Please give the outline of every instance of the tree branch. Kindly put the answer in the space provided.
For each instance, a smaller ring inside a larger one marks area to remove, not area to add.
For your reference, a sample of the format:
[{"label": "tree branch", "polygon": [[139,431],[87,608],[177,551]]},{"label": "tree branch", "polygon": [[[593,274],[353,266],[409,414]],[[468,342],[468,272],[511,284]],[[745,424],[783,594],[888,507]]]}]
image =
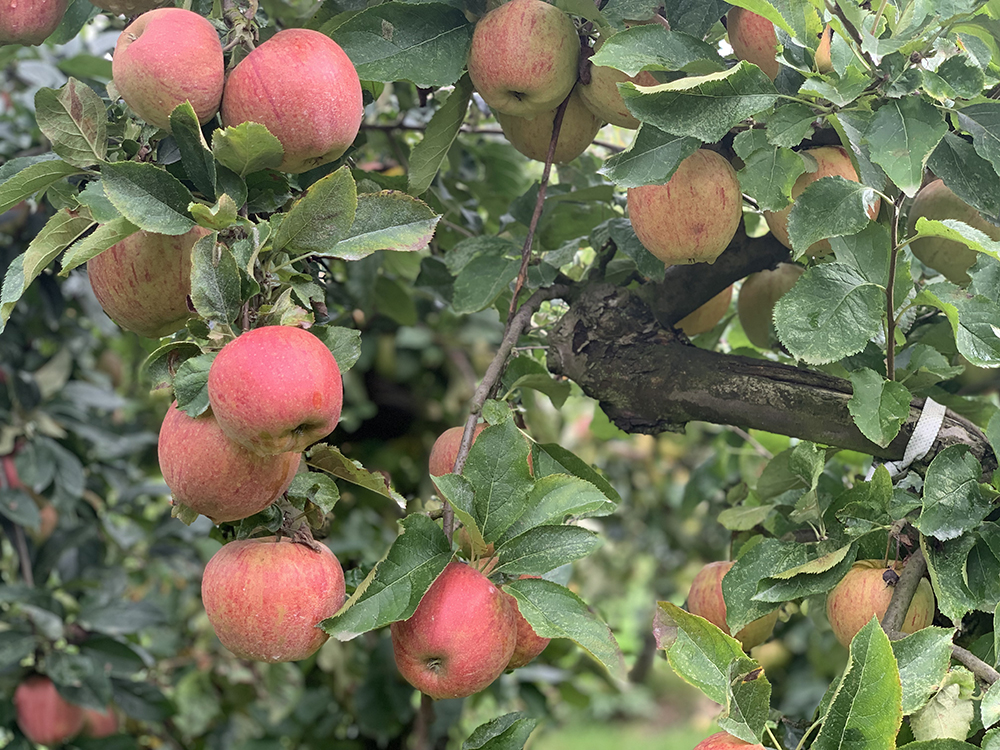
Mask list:
[{"label": "tree branch", "polygon": [[895,586],[889,605],[881,622],[883,630],[891,637],[901,631],[911,601],[917,590],[920,581],[927,570],[927,564],[922,550],[918,547],[907,559],[905,566]]}]

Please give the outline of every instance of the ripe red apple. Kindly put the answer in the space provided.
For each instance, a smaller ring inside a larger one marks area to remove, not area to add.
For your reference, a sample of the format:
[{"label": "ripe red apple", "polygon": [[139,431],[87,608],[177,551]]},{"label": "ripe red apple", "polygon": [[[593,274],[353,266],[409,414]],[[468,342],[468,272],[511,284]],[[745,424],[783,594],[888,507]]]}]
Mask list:
[{"label": "ripe red apple", "polygon": [[778,299],[791,289],[804,272],[803,267],[790,263],[780,263],[774,270],[766,270],[752,274],[743,281],[738,297],[737,308],[742,327],[748,338],[756,347],[767,348],[771,345],[770,333],[774,307]]},{"label": "ripe red apple", "polygon": [[336,613],[345,601],[345,581],[340,563],[327,546],[316,543],[314,549],[307,545],[266,537],[229,542],[214,555],[205,568],[202,584],[202,599],[208,618],[223,645],[240,658],[269,662],[284,662],[304,659],[315,653],[328,637],[316,624]]},{"label": "ripe red apple", "polygon": [[764,746],[760,744],[751,744],[737,738],[725,732],[719,732],[701,741],[693,750],[725,750],[729,748],[747,748],[764,750]]},{"label": "ripe red apple", "polygon": [[104,738],[116,734],[119,728],[118,717],[110,706],[104,711],[88,708],[84,709],[84,724],[83,735],[92,738]]},{"label": "ripe red apple", "polygon": [[292,452],[261,456],[227,438],[210,411],[194,419],[178,408],[175,401],[168,409],[159,433],[158,452],[160,469],[175,499],[210,519],[216,524],[246,518],[264,509],[287,490],[299,466],[301,453]]},{"label": "ripe red apple", "polygon": [[[735,563],[728,561],[720,561],[706,564],[693,580],[688,598],[688,609],[691,613],[702,617],[715,625],[727,634],[731,635],[726,619],[727,611],[721,587],[722,579]],[[734,636],[747,651],[765,641],[771,635],[779,613],[775,611],[748,624]]]},{"label": "ripe red apple", "polygon": [[221,111],[224,124],[229,127],[248,121],[264,125],[281,143],[284,149],[284,158],[279,168],[284,172],[301,173],[339,158],[352,144],[359,130],[363,115],[362,90],[354,65],[339,45],[324,34],[309,29],[288,29],[278,33],[260,45],[236,66],[226,82]]},{"label": "ripe red apple", "polygon": [[179,8],[160,8],[141,15],[120,34],[112,61],[113,80],[122,98],[137,115],[148,123],[164,130],[170,131],[169,115],[176,106],[189,100],[201,124],[207,123],[218,111],[225,81],[225,72],[222,48],[218,34],[210,22],[197,13]]},{"label": "ripe red apple", "polygon": [[[824,177],[839,176],[854,182],[860,181],[846,149],[841,146],[822,146],[804,151],[816,160],[818,166],[815,172],[806,172],[799,176],[793,185],[791,193],[793,203],[778,211],[764,211],[764,217],[774,237],[786,247],[791,248],[788,232],[788,218],[794,205],[794,200],[812,183]],[[829,254],[832,250],[829,241],[825,239],[811,245],[804,253],[809,256],[819,257]],[[868,214],[871,219],[875,219],[879,211],[880,202],[877,198],[868,209]]]},{"label": "ripe red apple", "polygon": [[66,12],[70,0],[0,0],[0,46],[9,44],[40,45],[56,30]]},{"label": "ripe red apple", "polygon": [[129,17],[133,17],[168,4],[172,0],[91,0],[92,3],[103,10],[119,15]]},{"label": "ripe red apple", "polygon": [[[643,71],[634,76],[630,76],[612,67],[592,65],[590,69],[590,84],[579,83],[577,89],[585,104],[597,118],[622,128],[635,129],[639,127],[640,121],[630,113],[625,104],[617,85],[623,82],[631,82],[640,86],[654,86],[660,84],[649,71]],[[599,50],[603,42],[601,39],[594,47],[595,53]]]},{"label": "ripe red apple", "polygon": [[208,382],[209,401],[218,424],[229,438],[262,455],[301,451],[333,431],[339,421],[343,399],[343,388],[339,368],[329,349],[314,335],[300,328],[285,326],[268,326],[247,331],[224,346],[210,368]]},{"label": "ripe red apple", "polygon": [[[538,636],[535,631],[520,612],[516,598],[509,594],[505,594],[509,599],[510,604],[515,613],[516,631],[516,643],[514,651],[506,667],[507,670],[522,667],[529,663],[539,655],[546,647],[551,639]],[[520,579],[531,578],[540,578],[540,576],[521,575]]]},{"label": "ripe red apple", "polygon": [[773,23],[762,16],[739,7],[733,7],[727,15],[727,31],[730,43],[737,57],[756,65],[773,81],[777,76],[781,66],[776,59],[777,49],[777,40]]},{"label": "ripe red apple", "polygon": [[692,337],[708,331],[715,327],[729,309],[733,289],[731,285],[676,323],[674,327],[683,331],[687,336]]},{"label": "ripe red apple", "polygon": [[574,24],[562,10],[541,0],[512,0],[486,14],[476,25],[468,57],[468,71],[473,84],[486,103],[499,113],[529,118],[552,110],[560,104],[570,92],[577,80],[580,41]]},{"label": "ripe red apple", "polygon": [[516,646],[517,630],[514,610],[510,605],[507,597],[481,573],[464,563],[451,562],[431,586],[409,620],[394,622],[390,628],[396,664],[402,676],[413,686],[435,699],[464,697],[479,692],[490,684],[506,669]]},{"label": "ripe red apple", "polygon": [[734,236],[742,215],[742,193],[735,170],[726,159],[714,151],[700,149],[683,160],[667,183],[630,188],[627,194],[629,217],[638,238],[651,253],[667,264],[712,263],[725,249]]},{"label": "ripe red apple", "polygon": [[[459,450],[465,426],[457,426],[445,430],[437,439],[431,448],[428,465],[430,476],[435,477],[451,473]],[[484,422],[476,425],[473,437],[473,442],[488,424]]]},{"label": "ripe red apple", "polygon": [[192,314],[187,301],[190,292],[191,252],[195,243],[210,231],[201,227],[196,227],[179,237],[139,231],[114,245],[87,263],[88,276],[95,295],[108,316],[121,327],[149,338],[159,338],[175,332],[184,326]]},{"label": "ripe red apple", "polygon": [[13,700],[16,710],[16,717],[18,725],[27,738],[33,742],[48,745],[58,745],[73,737],[84,727],[84,709],[65,700],[58,692],[55,686],[49,678],[39,675],[32,675],[19,684],[15,691]]},{"label": "ripe red apple", "polygon": [[[575,90],[569,98],[561,125],[553,159],[554,163],[566,163],[573,160],[587,149],[604,123],[588,109],[579,93]],[[556,108],[528,118],[497,112],[497,119],[506,137],[517,150],[529,158],[542,162],[546,160],[552,136]]]},{"label": "ripe red apple", "polygon": [[[827,616],[837,640],[846,647],[861,628],[870,621],[873,615],[880,621],[884,617],[894,590],[882,577],[887,568],[881,560],[859,560],[854,563],[846,575],[827,597]],[[930,583],[925,577],[920,582],[906,614],[901,630],[905,633],[912,633],[930,625],[933,620],[935,609],[935,597]],[[893,568],[898,573],[902,568],[902,564],[897,562]]]},{"label": "ripe red apple", "polygon": [[[932,220],[953,219],[967,224],[983,232],[995,241],[1000,241],[1000,228],[986,221],[975,208],[966,203],[947,187],[940,178],[923,187],[916,195],[910,208],[908,218],[908,234],[912,235],[915,231],[916,220],[922,217]],[[939,272],[955,284],[966,285],[971,279],[967,272],[976,261],[978,253],[959,242],[935,237],[917,239],[909,245],[914,254],[922,263]]]}]

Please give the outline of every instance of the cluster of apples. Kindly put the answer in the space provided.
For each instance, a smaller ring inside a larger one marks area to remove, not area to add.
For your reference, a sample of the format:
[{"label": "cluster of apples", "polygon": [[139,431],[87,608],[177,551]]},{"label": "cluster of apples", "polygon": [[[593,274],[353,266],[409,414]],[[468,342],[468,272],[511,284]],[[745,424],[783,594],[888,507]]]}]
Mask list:
[{"label": "cluster of apples", "polygon": [[69,702],[59,694],[55,685],[48,677],[36,674],[28,677],[17,686],[13,698],[17,724],[26,737],[33,742],[46,745],[59,745],[78,735],[93,738],[106,738],[118,732],[118,717],[111,708],[101,711],[80,706]]}]

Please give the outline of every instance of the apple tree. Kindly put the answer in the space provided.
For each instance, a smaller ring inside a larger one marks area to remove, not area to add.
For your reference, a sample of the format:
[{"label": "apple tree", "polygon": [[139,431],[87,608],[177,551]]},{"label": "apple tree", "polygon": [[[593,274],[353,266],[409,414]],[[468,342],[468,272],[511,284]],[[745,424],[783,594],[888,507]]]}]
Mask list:
[{"label": "apple tree", "polygon": [[[525,652],[615,685],[643,680],[656,656],[721,707],[718,734],[698,747],[1000,749],[998,464],[1000,422],[990,369],[1000,367],[1000,7],[998,0],[614,0],[391,2],[244,0],[153,2],[20,0],[0,15],[0,59],[5,67],[0,114],[0,258],[0,514],[4,530],[0,683],[13,700],[0,711],[6,746],[68,742],[84,747],[521,747],[559,699]],[[667,589],[640,637],[622,648],[601,602],[581,580],[611,541],[637,537],[686,558],[729,558],[680,594]],[[698,458],[668,513],[647,504],[631,464],[562,446],[579,404],[588,403],[590,433],[658,436]],[[771,632],[827,649],[805,683],[761,652]],[[430,443],[457,424],[437,470]],[[684,531],[698,513],[709,515],[696,545]]]}]

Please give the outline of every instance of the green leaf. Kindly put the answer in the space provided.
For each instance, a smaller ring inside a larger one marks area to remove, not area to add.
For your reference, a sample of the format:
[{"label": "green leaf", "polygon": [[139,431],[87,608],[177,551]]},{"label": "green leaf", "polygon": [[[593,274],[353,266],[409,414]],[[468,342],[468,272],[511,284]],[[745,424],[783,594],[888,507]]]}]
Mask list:
[{"label": "green leaf", "polygon": [[517,277],[521,263],[520,258],[501,257],[494,254],[481,254],[473,258],[458,274],[455,280],[452,302],[452,307],[457,314],[468,314],[480,311],[492,305],[496,299]]},{"label": "green leaf", "polygon": [[239,125],[218,130],[212,136],[212,151],[218,162],[241,177],[266,169],[276,169],[281,165],[284,155],[284,150],[278,138],[271,134],[264,125],[252,122],[244,122]]},{"label": "green leaf", "polygon": [[526,578],[513,580],[504,586],[504,590],[515,597],[520,613],[541,638],[570,638],[608,669],[614,679],[623,680],[625,676],[625,666],[622,654],[611,631],[580,598],[564,587],[543,579]]},{"label": "green leaf", "polygon": [[335,482],[327,474],[316,472],[301,472],[296,474],[287,491],[290,502],[300,510],[304,510],[306,502],[314,504],[325,515],[331,511],[340,498],[340,492]]},{"label": "green leaf", "polygon": [[347,236],[355,217],[358,201],[355,182],[349,168],[344,166],[322,178],[311,186],[304,196],[295,202],[284,217],[273,239],[273,250],[285,249],[296,254],[313,253],[320,254],[332,250],[340,240]]},{"label": "green leaf", "polygon": [[975,538],[971,535],[966,535],[941,543],[931,544],[922,535],[920,541],[921,547],[927,560],[932,586],[936,596],[938,609],[957,626],[961,624],[964,615],[975,608],[976,603],[966,581],[966,565],[969,554],[975,543]]},{"label": "green leaf", "polygon": [[764,17],[793,37],[802,40],[808,38],[809,32],[813,32],[813,38],[819,30],[819,23],[816,11],[805,3],[794,0],[731,0],[732,5],[744,8]]},{"label": "green leaf", "polygon": [[477,554],[483,554],[489,548],[475,517],[475,498],[472,486],[466,478],[459,474],[450,473],[433,478],[433,483],[439,494],[450,503],[457,519],[469,534],[472,545]]},{"label": "green leaf", "polygon": [[109,676],[105,672],[102,664],[90,655],[54,650],[46,659],[46,673],[57,686],[61,695],[74,703],[101,710],[105,709],[111,698],[111,688]]},{"label": "green leaf", "polygon": [[517,388],[531,388],[547,395],[557,408],[561,408],[570,394],[571,389],[568,382],[561,380],[556,380],[540,362],[528,356],[519,356],[510,360],[502,375],[502,384],[506,392],[502,400],[508,399]]},{"label": "green leaf", "polygon": [[961,243],[972,249],[1000,261],[1000,242],[995,241],[983,232],[963,222],[952,219],[936,220],[919,217],[915,226],[917,233],[915,237],[939,237]]},{"label": "green leaf", "polygon": [[39,89],[35,95],[35,114],[38,127],[51,143],[53,151],[69,163],[81,167],[86,167],[105,161],[107,150],[107,110],[102,100],[92,89],[71,76],[66,85],[57,91],[49,88]]},{"label": "green leaf", "polygon": [[409,3],[390,2],[361,11],[329,34],[348,54],[362,80],[389,82],[405,80],[422,87],[448,86],[458,81],[464,71],[468,47],[472,37],[472,27],[459,9],[437,2]]},{"label": "green leaf", "polygon": [[894,750],[895,738],[902,721],[900,676],[889,639],[874,616],[854,638],[850,646],[849,663],[830,701],[819,733],[811,747],[815,750],[840,750],[846,747],[864,748],[868,750]]},{"label": "green leaf", "polygon": [[79,623],[86,629],[112,635],[125,635],[137,633],[145,629],[164,623],[166,619],[164,612],[151,601],[110,600],[99,599],[83,606],[78,615]]},{"label": "green leaf", "polygon": [[568,512],[578,516],[598,516],[612,514],[616,506],[621,503],[621,497],[609,482],[589,464],[558,444],[533,443],[532,449],[534,465],[534,475],[537,480],[549,475],[567,473],[579,478],[597,487],[611,504],[590,508],[581,508]]},{"label": "green leaf", "polygon": [[997,683],[993,683],[983,694],[981,706],[981,716],[983,727],[988,728],[1000,722],[1000,687]]},{"label": "green leaf", "polygon": [[777,574],[773,574],[767,579],[759,582],[753,600],[761,602],[771,602],[772,606],[781,602],[806,598],[827,592],[834,588],[850,569],[856,558],[857,552],[857,545],[849,544],[829,553],[821,555]]},{"label": "green leaf", "polygon": [[323,630],[342,641],[349,640],[361,634],[410,617],[416,609],[425,592],[452,559],[451,545],[439,526],[427,517],[419,514],[411,514],[399,522],[403,530],[393,543],[386,556],[372,570],[337,614],[321,623]]},{"label": "green leaf", "polygon": [[242,304],[240,272],[234,256],[228,246],[218,241],[218,234],[212,233],[200,238],[192,248],[191,298],[195,308],[202,317],[210,321],[214,320],[224,325],[231,325],[238,315]]},{"label": "green leaf", "polygon": [[907,196],[913,197],[921,186],[924,168],[929,157],[948,130],[943,114],[932,104],[918,97],[907,97],[890,100],[877,110],[869,125],[866,136],[871,148],[871,158],[884,169],[886,173]]},{"label": "green leaf", "polygon": [[847,405],[855,423],[864,436],[878,445],[885,447],[895,438],[910,412],[910,402],[912,397],[908,389],[898,382],[887,380],[881,375],[867,367],[851,373],[851,379],[853,394]]},{"label": "green leaf", "polygon": [[177,407],[192,417],[197,417],[204,413],[209,407],[208,390],[208,376],[211,365],[218,353],[214,352],[188,358],[178,366],[174,380],[174,385]]},{"label": "green leaf", "polygon": [[[697,38],[703,39],[729,8],[729,3],[722,0],[670,0],[665,3],[658,3],[665,7],[665,16],[673,30],[688,33]],[[635,18],[641,20],[640,16],[625,15],[625,18]],[[609,16],[610,12],[607,6],[604,11],[605,15]]]},{"label": "green leaf", "polygon": [[95,180],[88,183],[78,196],[79,202],[89,208],[94,220],[101,224],[109,223],[121,217],[121,214],[107,198],[100,180]]},{"label": "green leaf", "polygon": [[604,541],[596,534],[586,529],[574,526],[538,526],[503,543],[497,548],[499,563],[493,571],[510,575],[542,575],[556,568],[587,556],[599,547]]},{"label": "green leaf", "polygon": [[95,257],[108,248],[137,232],[139,228],[123,217],[118,217],[110,222],[99,226],[94,232],[71,246],[62,260],[60,276],[66,277],[71,270]]},{"label": "green leaf", "polygon": [[771,685],[764,675],[764,671],[752,658],[734,659],[729,665],[728,682],[725,709],[717,720],[720,728],[743,741],[755,744],[759,743],[769,717],[771,690]]},{"label": "green leaf", "polygon": [[24,490],[7,487],[0,487],[0,514],[19,525],[38,530],[41,520],[39,512],[34,500]]},{"label": "green leaf", "polygon": [[942,540],[950,540],[976,528],[992,509],[991,499],[983,495],[978,480],[982,470],[978,462],[969,452],[968,445],[952,445],[937,454],[930,464],[924,481],[923,504],[921,515],[913,524],[925,535]]},{"label": "green leaf", "polygon": [[172,135],[180,151],[183,167],[188,178],[203,195],[210,198],[216,196],[216,164],[215,159],[204,138],[198,118],[190,102],[186,101],[174,108],[169,117]]},{"label": "green leaf", "polygon": [[379,250],[391,250],[399,252],[414,252],[426,248],[432,239],[437,224],[441,217],[422,201],[407,194],[395,191],[384,191],[374,194],[360,194],[357,200],[357,209],[352,226],[347,234],[327,255],[348,260],[359,260]]},{"label": "green leaf", "polygon": [[975,679],[971,672],[960,666],[948,672],[935,696],[919,711],[910,717],[910,725],[915,738],[919,741],[950,739],[962,741],[969,735],[975,716],[975,708],[972,698],[975,687]]},{"label": "green leaf", "polygon": [[495,542],[526,510],[528,493],[533,485],[527,461],[529,451],[527,442],[511,419],[507,419],[501,424],[488,426],[478,436],[472,446],[462,473],[471,482],[475,495],[474,516],[486,542]]},{"label": "green leaf", "polygon": [[791,201],[791,190],[797,178],[806,171],[805,162],[796,152],[769,144],[764,133],[757,130],[750,130],[738,135],[735,140],[736,151],[744,159],[744,167],[737,173],[742,190],[757,200],[758,204],[762,209],[774,211],[784,209]]},{"label": "green leaf", "polygon": [[990,101],[971,105],[958,111],[959,124],[973,136],[973,145],[977,154],[991,163],[995,171],[1000,172],[1000,102]]},{"label": "green leaf", "polygon": [[21,660],[30,655],[41,645],[40,640],[34,633],[20,630],[11,629],[11,630],[0,631],[0,668],[7,670],[17,666]]},{"label": "green leaf", "polygon": [[871,222],[859,233],[843,237],[834,237],[829,240],[838,261],[847,265],[867,281],[883,288],[888,287],[891,246],[891,240],[887,229],[879,223]]},{"label": "green leaf", "polygon": [[665,184],[683,160],[695,152],[701,145],[701,141],[695,138],[672,135],[645,123],[639,129],[631,145],[625,152],[608,157],[599,171],[621,188],[628,188],[651,184]]},{"label": "green leaf", "polygon": [[993,216],[1000,215],[1000,177],[989,162],[977,154],[973,145],[957,135],[949,131],[935,149],[928,160],[927,165],[960,199],[981,211]]},{"label": "green leaf", "polygon": [[788,148],[792,148],[798,145],[812,134],[815,115],[811,107],[798,103],[791,103],[777,108],[768,119],[767,128],[764,132],[769,142],[773,145]]},{"label": "green leaf", "polygon": [[[4,213],[9,209],[27,198],[68,176],[81,173],[85,171],[65,161],[54,159],[49,159],[33,163],[0,180],[0,213]],[[12,165],[21,160],[13,160],[4,167]]]},{"label": "green leaf", "polygon": [[662,130],[675,135],[694,137],[708,143],[719,141],[737,124],[750,117],[771,107],[778,99],[778,93],[772,81],[756,67],[742,61],[727,71],[701,76],[689,76],[667,84],[639,90],[631,82],[622,83],[619,88],[630,112],[642,122],[647,122]]},{"label": "green leaf", "polygon": [[776,604],[754,600],[759,584],[767,579],[777,570],[786,570],[808,561],[808,550],[804,545],[767,538],[757,537],[757,541],[747,543],[733,566],[722,579],[722,592],[727,605],[726,621],[731,633],[737,633],[751,622],[769,614],[776,609]]},{"label": "green leaf", "polygon": [[219,231],[227,229],[239,221],[238,208],[234,200],[228,195],[223,193],[214,206],[207,206],[200,203],[191,203],[189,209],[197,222],[201,226],[214,231]]},{"label": "green leaf", "polygon": [[[579,518],[607,515],[615,511],[615,504],[594,484],[578,477],[559,473],[540,477],[531,487],[527,494],[524,510],[506,530],[502,537],[508,540],[533,528],[544,525],[561,524],[570,516]],[[479,445],[480,437],[474,445]]]},{"label": "green leaf", "polygon": [[104,189],[108,198],[124,217],[142,229],[160,234],[179,235],[186,233],[195,226],[188,209],[193,197],[182,183],[163,169],[149,163],[127,162],[117,162],[103,166],[101,172]]},{"label": "green leaf", "polygon": [[883,290],[867,281],[845,264],[835,262],[812,267],[805,272],[792,289],[780,298],[774,307],[774,322],[779,338],[792,355],[810,364],[827,364],[862,351],[869,340],[881,331],[885,304]]},{"label": "green leaf", "polygon": [[410,150],[408,176],[408,192],[415,196],[422,194],[429,188],[442,165],[464,122],[473,90],[470,77],[466,74],[460,78],[452,92],[434,114],[427,125],[422,140]]},{"label": "green leaf", "polygon": [[319,338],[330,350],[342,374],[351,369],[361,356],[361,334],[359,330],[336,326],[313,326],[309,331]]},{"label": "green leaf", "polygon": [[924,706],[937,689],[948,670],[950,663],[953,632],[942,628],[928,627],[891,644],[898,665],[902,689],[902,709],[904,715],[910,715]]},{"label": "green leaf", "polygon": [[854,234],[865,229],[871,220],[867,212],[877,199],[873,190],[865,185],[837,176],[832,178],[828,176],[811,183],[797,198],[789,216],[788,225],[789,238],[796,253],[802,253],[814,243],[827,238]]},{"label": "green leaf", "polygon": [[537,724],[537,719],[529,718],[525,713],[509,713],[483,724],[476,728],[462,746],[462,750],[521,750]]},{"label": "green leaf", "polygon": [[307,462],[309,466],[393,500],[401,508],[405,508],[406,500],[390,487],[381,473],[368,471],[358,462],[344,456],[338,448],[321,443],[311,447],[307,453]]},{"label": "green leaf", "polygon": [[591,59],[592,65],[611,67],[633,77],[643,70],[682,71],[697,74],[703,74],[724,70],[724,65],[716,49],[711,45],[687,33],[669,30],[656,23],[636,26],[607,38],[598,51]]},{"label": "green leaf", "polygon": [[966,291],[947,281],[927,286],[917,294],[914,303],[932,306],[944,312],[952,327],[958,351],[973,364],[980,367],[997,367],[1000,363],[1000,339],[995,332],[996,322],[1000,317],[1000,306],[988,299],[978,295],[970,298]]},{"label": "green leaf", "polygon": [[[908,743],[899,747],[899,750],[976,750],[976,746],[966,742],[954,739],[933,739],[935,740],[920,741]],[[996,746],[988,744],[986,739],[982,745],[983,750],[996,750]]]},{"label": "green leaf", "polygon": [[603,37],[610,33],[610,28],[608,22],[594,4],[588,0],[555,0],[554,5],[568,14],[580,17],[587,21],[591,21]]},{"label": "green leaf", "polygon": [[140,377],[145,381],[150,383],[152,391],[173,386],[173,382],[178,368],[185,360],[201,354],[201,348],[196,344],[189,341],[171,341],[153,351],[143,363],[140,369]]}]

